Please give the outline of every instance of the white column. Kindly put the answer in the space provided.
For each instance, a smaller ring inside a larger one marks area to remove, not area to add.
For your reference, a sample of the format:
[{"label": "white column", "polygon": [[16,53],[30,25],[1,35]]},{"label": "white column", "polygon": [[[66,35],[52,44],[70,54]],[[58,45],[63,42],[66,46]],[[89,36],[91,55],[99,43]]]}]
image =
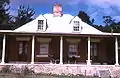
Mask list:
[{"label": "white column", "polygon": [[33,34],[32,39],[32,51],[31,60],[31,64],[34,64],[34,50],[35,46],[34,48],[35,40],[35,36]]},{"label": "white column", "polygon": [[88,56],[87,65],[91,65],[90,54],[90,37],[88,37]]},{"label": "white column", "polygon": [[119,65],[118,60],[118,40],[116,36],[115,41],[115,61],[116,61],[115,65]]},{"label": "white column", "polygon": [[60,40],[60,64],[63,64],[63,37],[61,35]]},{"label": "white column", "polygon": [[5,62],[4,63],[5,57],[5,49],[6,39],[6,35],[4,34],[3,38],[3,42],[2,55],[2,62],[0,63],[4,64]]}]

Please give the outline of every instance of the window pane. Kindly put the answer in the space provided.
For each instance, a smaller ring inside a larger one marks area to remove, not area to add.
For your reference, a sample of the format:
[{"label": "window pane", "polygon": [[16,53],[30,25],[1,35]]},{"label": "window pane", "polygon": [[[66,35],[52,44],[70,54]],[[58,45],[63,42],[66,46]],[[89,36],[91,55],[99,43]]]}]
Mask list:
[{"label": "window pane", "polygon": [[40,44],[40,54],[47,55],[48,53],[48,44]]},{"label": "window pane", "polygon": [[22,41],[19,45],[19,54],[22,54],[23,52],[23,45]]},{"label": "window pane", "polygon": [[97,49],[95,49],[94,52],[94,56],[97,56]]},{"label": "window pane", "polygon": [[26,42],[24,41],[23,41],[19,43],[19,54],[27,54],[27,50],[28,46]]},{"label": "window pane", "polygon": [[38,20],[38,29],[43,30],[44,20]]},{"label": "window pane", "polygon": [[77,45],[75,44],[70,44],[69,47],[69,54],[72,55],[77,55]]},{"label": "window pane", "polygon": [[97,54],[98,50],[98,46],[97,43],[91,43],[90,49],[91,53],[91,56],[97,56],[98,52]]},{"label": "window pane", "polygon": [[27,54],[27,50],[28,46],[25,42],[24,49],[25,47],[25,54]]},{"label": "window pane", "polygon": [[73,23],[73,30],[75,31],[79,31],[79,21],[73,21],[74,25]]}]

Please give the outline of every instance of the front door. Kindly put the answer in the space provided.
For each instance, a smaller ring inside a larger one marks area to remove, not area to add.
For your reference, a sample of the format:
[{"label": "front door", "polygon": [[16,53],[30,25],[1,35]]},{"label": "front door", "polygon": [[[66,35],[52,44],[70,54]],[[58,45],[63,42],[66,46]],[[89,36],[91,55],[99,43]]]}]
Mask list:
[{"label": "front door", "polygon": [[19,44],[19,50],[18,57],[19,61],[25,61],[23,62],[27,61],[27,56],[28,46],[27,41],[20,41]]},{"label": "front door", "polygon": [[92,62],[97,62],[98,58],[99,45],[99,43],[96,43],[92,42],[90,46],[91,56]]}]

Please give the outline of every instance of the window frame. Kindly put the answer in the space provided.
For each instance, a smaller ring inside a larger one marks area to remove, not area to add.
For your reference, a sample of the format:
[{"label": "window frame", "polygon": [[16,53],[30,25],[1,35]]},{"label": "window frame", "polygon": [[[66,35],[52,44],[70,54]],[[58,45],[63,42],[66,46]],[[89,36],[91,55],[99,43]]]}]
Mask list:
[{"label": "window frame", "polygon": [[44,30],[44,20],[38,20],[38,28],[36,29],[40,30]]},{"label": "window frame", "polygon": [[40,55],[40,44],[48,44],[48,53],[49,55],[49,43],[51,40],[51,38],[43,38],[37,37],[39,38],[36,38],[39,45],[39,49],[37,53],[39,53],[35,56],[38,57],[48,57],[48,55],[44,55]]},{"label": "window frame", "polygon": [[[69,52],[69,55],[71,58],[72,56],[77,56],[78,55],[78,44],[77,43],[69,43],[69,45],[68,45],[68,52]],[[71,49],[70,46],[73,46],[74,45],[74,48],[71,48],[74,49],[74,52],[72,52],[70,51]],[[75,52],[76,51],[76,52]],[[73,53],[73,54],[72,53]],[[74,54],[75,53],[75,54]]]},{"label": "window frame", "polygon": [[[39,53],[35,56],[38,57],[48,57],[49,51],[49,43],[47,42],[40,42],[39,47]],[[47,48],[45,49],[47,49],[45,53],[43,52],[41,52],[41,45],[47,45]]]},{"label": "window frame", "polygon": [[[40,48],[39,54],[42,55],[48,55],[49,49],[49,44],[47,43],[40,43],[40,45],[39,50]],[[42,50],[44,46],[44,51],[41,51],[41,48]]]},{"label": "window frame", "polygon": [[98,56],[99,52],[99,43],[93,42],[91,42],[90,47],[90,55],[92,59],[93,60],[97,61],[97,58],[99,55]]},{"label": "window frame", "polygon": [[80,30],[80,21],[75,21],[77,20],[73,21],[73,31],[75,32],[79,32]]},{"label": "window frame", "polygon": [[23,55],[21,54],[27,55],[28,51],[28,46],[27,41],[19,41],[19,55]]}]

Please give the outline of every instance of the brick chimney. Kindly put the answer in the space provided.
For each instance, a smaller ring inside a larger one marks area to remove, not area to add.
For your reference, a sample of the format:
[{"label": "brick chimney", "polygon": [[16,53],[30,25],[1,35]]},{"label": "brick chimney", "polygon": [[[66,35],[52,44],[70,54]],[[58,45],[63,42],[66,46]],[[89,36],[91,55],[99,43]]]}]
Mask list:
[{"label": "brick chimney", "polygon": [[63,15],[62,12],[62,5],[60,4],[54,4],[53,11],[53,16],[56,17],[61,17]]}]

